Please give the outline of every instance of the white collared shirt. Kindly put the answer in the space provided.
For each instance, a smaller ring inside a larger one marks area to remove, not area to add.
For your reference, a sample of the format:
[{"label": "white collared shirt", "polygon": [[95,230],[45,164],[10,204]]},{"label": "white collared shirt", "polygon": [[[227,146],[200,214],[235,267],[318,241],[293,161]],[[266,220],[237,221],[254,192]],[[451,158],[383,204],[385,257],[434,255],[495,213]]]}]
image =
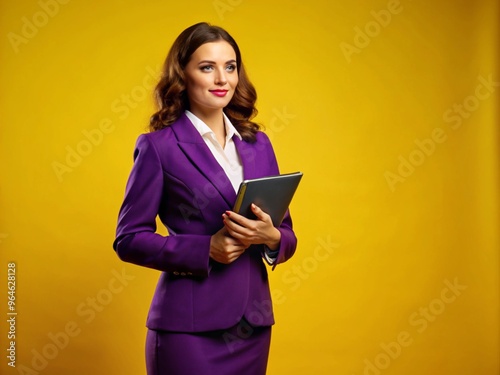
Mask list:
[{"label": "white collared shirt", "polygon": [[225,146],[223,149],[217,140],[214,132],[200,119],[187,109],[185,113],[196,129],[200,134],[214,157],[223,169],[236,192],[238,191],[240,184],[243,180],[243,170],[241,160],[237,152],[235,144],[232,138],[235,134],[241,141],[242,138],[227,116],[223,113],[224,124],[226,132]]}]

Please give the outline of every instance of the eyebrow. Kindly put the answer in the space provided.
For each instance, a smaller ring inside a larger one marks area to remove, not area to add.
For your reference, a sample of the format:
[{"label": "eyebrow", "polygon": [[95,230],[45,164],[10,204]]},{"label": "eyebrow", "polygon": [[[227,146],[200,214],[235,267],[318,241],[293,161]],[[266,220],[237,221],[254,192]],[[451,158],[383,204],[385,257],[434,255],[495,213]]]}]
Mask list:
[{"label": "eyebrow", "polygon": [[[199,62],[198,65],[205,64],[205,63],[216,64],[216,62],[214,61],[207,60],[203,60]],[[229,60],[224,64],[236,63],[236,60],[234,59],[230,60]]]}]

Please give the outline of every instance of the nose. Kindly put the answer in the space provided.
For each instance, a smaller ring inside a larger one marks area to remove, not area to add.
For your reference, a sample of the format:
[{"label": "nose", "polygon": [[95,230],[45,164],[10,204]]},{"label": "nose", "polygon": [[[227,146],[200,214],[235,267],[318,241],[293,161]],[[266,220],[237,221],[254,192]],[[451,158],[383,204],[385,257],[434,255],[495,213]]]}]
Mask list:
[{"label": "nose", "polygon": [[217,72],[215,79],[215,84],[220,86],[224,86],[227,82],[227,81],[224,69],[219,69]]}]

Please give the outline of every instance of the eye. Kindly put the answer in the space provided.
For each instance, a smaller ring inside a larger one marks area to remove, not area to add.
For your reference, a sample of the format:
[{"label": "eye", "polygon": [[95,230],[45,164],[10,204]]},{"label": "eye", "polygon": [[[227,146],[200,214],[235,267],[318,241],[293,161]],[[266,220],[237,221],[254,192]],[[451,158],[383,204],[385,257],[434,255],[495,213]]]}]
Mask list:
[{"label": "eye", "polygon": [[204,65],[206,66],[202,66],[201,65],[200,70],[204,72],[209,72],[213,70],[213,67],[210,65]]},{"label": "eye", "polygon": [[236,69],[237,68],[236,65],[232,64],[230,66],[229,64],[226,68],[226,70],[230,72],[234,72]]}]

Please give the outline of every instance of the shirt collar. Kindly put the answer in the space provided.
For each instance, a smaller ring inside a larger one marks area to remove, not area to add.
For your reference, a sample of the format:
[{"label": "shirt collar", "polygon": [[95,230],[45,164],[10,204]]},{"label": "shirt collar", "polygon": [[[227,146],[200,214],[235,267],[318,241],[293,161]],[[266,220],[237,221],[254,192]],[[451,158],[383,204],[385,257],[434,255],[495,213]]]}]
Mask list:
[{"label": "shirt collar", "polygon": [[[202,137],[206,135],[211,135],[215,136],[214,132],[210,128],[209,126],[204,123],[204,122],[191,112],[189,110],[185,110],[186,115],[193,124],[196,129]],[[223,117],[225,126],[226,134],[226,140],[230,140],[235,135],[241,140],[243,139],[224,112],[223,111]]]}]

